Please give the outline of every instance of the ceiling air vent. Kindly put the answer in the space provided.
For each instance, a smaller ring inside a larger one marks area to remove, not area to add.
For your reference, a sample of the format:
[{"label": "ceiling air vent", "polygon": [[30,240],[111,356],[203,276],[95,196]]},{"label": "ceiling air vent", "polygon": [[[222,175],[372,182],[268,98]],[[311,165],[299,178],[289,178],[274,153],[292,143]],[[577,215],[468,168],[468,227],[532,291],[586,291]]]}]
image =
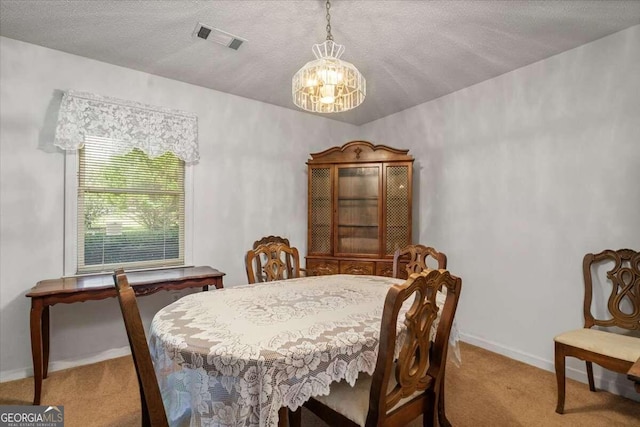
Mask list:
[{"label": "ceiling air vent", "polygon": [[198,22],[193,33],[193,37],[195,37],[210,41],[223,45],[232,49],[237,50],[246,40],[238,37],[226,32],[213,27],[208,26]]}]

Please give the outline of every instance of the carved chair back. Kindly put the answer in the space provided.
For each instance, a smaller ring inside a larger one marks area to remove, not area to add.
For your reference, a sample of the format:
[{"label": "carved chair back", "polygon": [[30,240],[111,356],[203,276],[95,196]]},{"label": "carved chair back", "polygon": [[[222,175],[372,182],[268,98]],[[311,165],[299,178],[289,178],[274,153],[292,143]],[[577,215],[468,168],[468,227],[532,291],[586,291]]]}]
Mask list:
[{"label": "carved chair back", "polygon": [[[270,236],[265,236],[260,239],[253,242],[252,249],[255,250],[259,246],[264,244],[277,243],[282,243],[288,246],[291,246],[288,238],[272,235],[268,235]],[[260,257],[255,259],[255,267],[254,271],[261,271],[262,269],[261,261]],[[250,281],[249,279],[249,283],[253,283]]]},{"label": "carved chair back", "polygon": [[122,313],[139,384],[141,400],[143,426],[160,427],[168,426],[166,415],[158,383],[138,308],[134,290],[130,285],[123,269],[117,269],[113,276],[118,298]]},{"label": "carved chair back", "polygon": [[[620,249],[618,250],[605,250],[596,254],[586,254],[583,260],[583,269],[585,289],[584,309],[585,329],[594,326],[612,327],[614,326],[631,330],[640,330],[640,252],[628,249]],[[607,301],[607,319],[597,319],[592,312],[593,290],[593,271],[600,266],[613,263],[606,275],[612,286]]]},{"label": "carved chair back", "polygon": [[261,239],[254,241],[252,248],[252,249],[256,249],[259,246],[263,244],[274,243],[282,243],[288,246],[291,246],[289,241],[288,238],[286,238],[279,236],[269,235],[271,236],[266,236],[261,238]]},{"label": "carved chair back", "polygon": [[[461,280],[444,270],[426,270],[421,273],[413,273],[405,283],[392,286],[387,294],[384,307],[381,327],[379,352],[373,376],[366,425],[393,425],[405,423],[423,413],[428,404],[432,408],[437,408],[444,373],[449,337],[461,289]],[[403,303],[410,298],[414,299],[403,321],[408,329],[399,350],[399,355],[396,354],[398,316]],[[437,317],[439,308],[436,304],[436,293],[441,288],[447,288],[446,298],[435,335],[431,335],[432,326]],[[402,399],[413,396],[417,392],[421,392],[397,409],[391,410]]]},{"label": "carved chair back", "polygon": [[437,263],[437,269],[447,269],[447,258],[445,254],[436,250],[432,247],[428,247],[420,244],[415,245],[409,245],[395,251],[393,261],[393,277],[406,279],[410,274],[433,268],[427,264],[429,257],[433,258]]},{"label": "carved chair back", "polygon": [[296,278],[300,277],[300,262],[298,250],[284,243],[269,243],[259,245],[254,249],[248,251],[245,258],[245,263],[248,281],[249,284]]}]

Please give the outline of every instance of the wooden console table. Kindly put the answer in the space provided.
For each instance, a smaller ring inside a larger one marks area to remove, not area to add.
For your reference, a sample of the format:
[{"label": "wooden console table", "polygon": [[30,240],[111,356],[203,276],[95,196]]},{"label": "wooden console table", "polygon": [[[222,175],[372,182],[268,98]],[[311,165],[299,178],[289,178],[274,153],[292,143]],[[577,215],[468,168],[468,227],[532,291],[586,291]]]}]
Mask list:
[{"label": "wooden console table", "polygon": [[[117,297],[113,278],[111,274],[63,278],[39,281],[25,296],[31,299],[30,322],[31,343],[34,374],[34,405],[40,405],[42,385],[43,379],[47,377],[50,345],[49,322],[49,307],[55,304],[80,302]],[[207,266],[185,267],[148,271],[143,271],[127,273],[128,279],[137,296],[149,295],[161,290],[177,290],[195,287],[201,287],[204,291],[208,290],[208,286],[214,286],[218,289],[223,287],[222,277],[226,274]]]}]

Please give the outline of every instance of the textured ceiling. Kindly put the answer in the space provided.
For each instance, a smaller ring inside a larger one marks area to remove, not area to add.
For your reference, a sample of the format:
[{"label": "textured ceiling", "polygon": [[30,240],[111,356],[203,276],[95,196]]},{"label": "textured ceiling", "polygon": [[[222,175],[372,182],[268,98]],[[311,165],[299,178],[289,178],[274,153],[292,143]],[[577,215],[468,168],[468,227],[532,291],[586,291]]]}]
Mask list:
[{"label": "textured ceiling", "polygon": [[[291,100],[291,77],[305,63],[313,59],[311,46],[325,40],[325,3],[317,0],[288,1],[12,1],[0,0],[0,35],[134,69],[289,108],[296,109]],[[325,116],[354,124],[363,124],[502,74],[640,23],[640,1],[360,1],[334,0],[331,7],[333,40],[347,47],[343,59],[353,63],[367,79],[367,97],[361,106],[351,111]],[[217,44],[191,37],[198,21],[248,40],[236,51]]]}]

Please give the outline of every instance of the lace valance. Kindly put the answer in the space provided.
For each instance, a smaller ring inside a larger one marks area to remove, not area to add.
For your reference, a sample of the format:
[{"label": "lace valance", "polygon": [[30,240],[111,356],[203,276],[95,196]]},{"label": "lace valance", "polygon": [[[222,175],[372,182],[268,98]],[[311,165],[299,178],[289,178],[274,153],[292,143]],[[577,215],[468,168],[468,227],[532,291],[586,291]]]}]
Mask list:
[{"label": "lace valance", "polygon": [[190,163],[199,160],[197,117],[191,113],[159,107],[82,92],[70,91],[63,94],[54,141],[55,145],[65,150],[75,150],[83,147],[86,135],[111,139],[116,146],[116,151],[123,154],[137,147],[153,159],[167,152],[171,152],[184,161]]}]

